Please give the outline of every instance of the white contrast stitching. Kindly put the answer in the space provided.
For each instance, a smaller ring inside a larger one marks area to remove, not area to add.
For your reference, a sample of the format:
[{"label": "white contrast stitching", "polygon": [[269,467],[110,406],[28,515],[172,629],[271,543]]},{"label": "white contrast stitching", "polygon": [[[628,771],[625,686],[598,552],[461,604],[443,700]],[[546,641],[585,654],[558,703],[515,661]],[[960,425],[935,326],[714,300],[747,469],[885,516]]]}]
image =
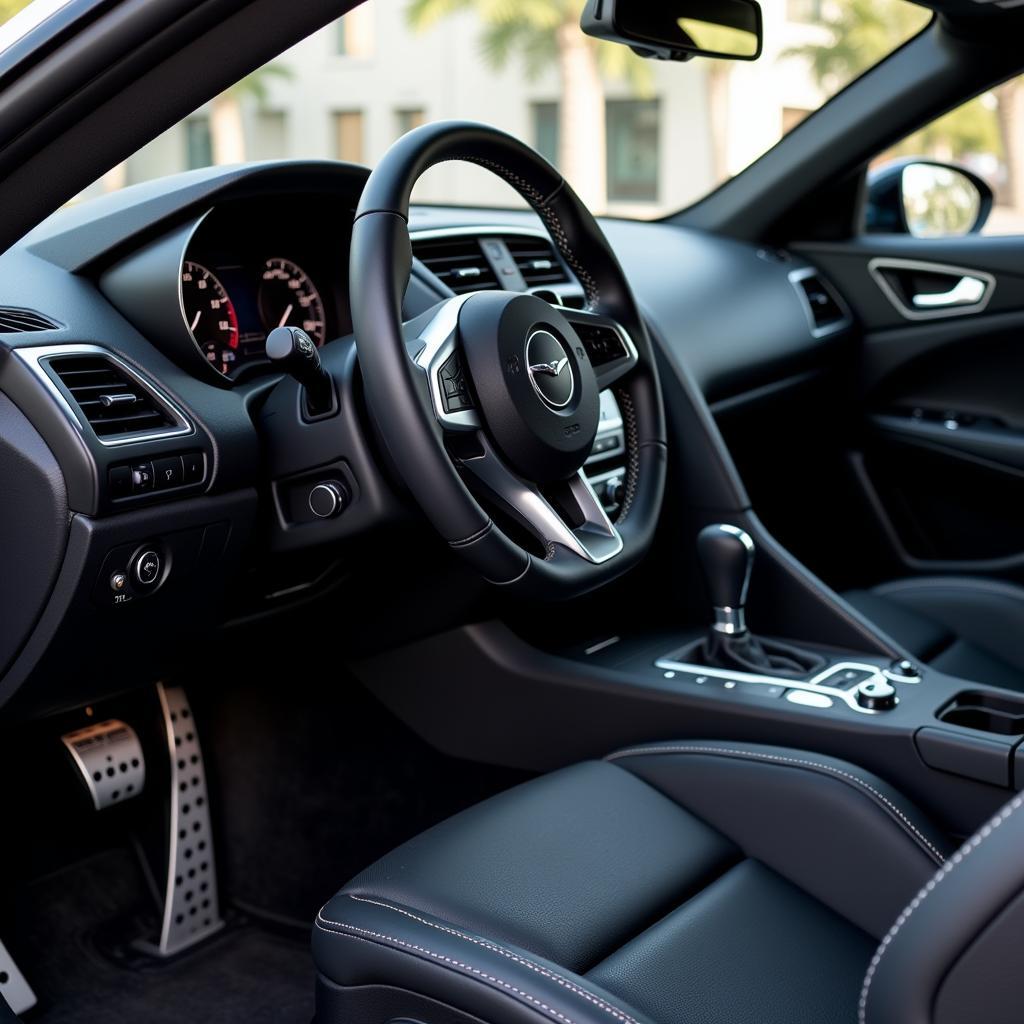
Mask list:
[{"label": "white contrast stitching", "polygon": [[[567,979],[501,947],[445,926],[437,924],[398,907],[375,900],[348,894],[349,899],[390,910],[417,922],[494,952],[556,983],[593,1004],[624,1024],[640,1024],[635,1019],[600,998],[572,983]],[[316,924],[321,930],[329,933],[332,929],[323,927],[328,925],[372,936],[424,954],[469,972],[519,995],[567,1024],[574,1024],[570,1019],[538,999],[504,981],[462,962],[434,952],[421,946],[344,922],[338,922],[325,918],[322,910],[318,913]]]},{"label": "white contrast stitching", "polygon": [[881,942],[870,963],[864,981],[858,1007],[858,1016],[859,1024],[866,1024],[866,1008],[869,991],[880,961],[900,930],[928,896],[944,878],[1004,822],[1024,803],[1024,796],[1018,796],[975,834],[953,855],[901,913],[899,917]]},{"label": "white contrast stitching", "polygon": [[940,865],[946,860],[941,853],[899,808],[880,792],[862,779],[853,774],[820,762],[765,753],[723,748],[690,746],[686,747],[672,746],[659,747],[632,748],[609,755],[605,760],[612,761],[625,757],[665,753],[700,753],[774,762],[810,768],[817,771],[826,772],[854,783],[873,795],[927,850]]},{"label": "white contrast stitching", "polygon": [[[421,924],[479,946],[523,966],[548,979],[553,981],[608,1013],[625,1024],[639,1024],[636,1020],[592,993],[576,985],[564,977],[547,969],[496,944],[470,935],[448,926],[436,923],[402,908],[380,901],[348,893],[348,899],[393,911]],[[341,924],[323,917],[322,910],[317,918],[329,924]]]}]

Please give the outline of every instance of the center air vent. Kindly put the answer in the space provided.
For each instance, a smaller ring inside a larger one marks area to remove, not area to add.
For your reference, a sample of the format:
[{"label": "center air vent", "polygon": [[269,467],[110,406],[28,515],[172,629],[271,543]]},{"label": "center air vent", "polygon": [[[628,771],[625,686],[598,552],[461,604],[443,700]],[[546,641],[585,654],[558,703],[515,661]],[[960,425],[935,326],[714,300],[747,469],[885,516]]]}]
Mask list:
[{"label": "center air vent", "polygon": [[498,288],[498,281],[481,247],[478,239],[474,237],[453,237],[438,239],[425,239],[414,242],[413,249],[415,256],[423,262],[432,273],[457,294],[474,291]]},{"label": "center air vent", "polygon": [[508,249],[528,287],[533,288],[548,285],[565,283],[569,280],[566,272],[550,241],[545,238],[537,236],[504,236],[503,239]]},{"label": "center air vent", "polygon": [[838,297],[829,285],[813,270],[807,268],[791,273],[790,278],[802,299],[812,327],[812,333],[816,336],[829,334],[849,326],[851,319]]},{"label": "center air vent", "polygon": [[141,434],[161,434],[167,431],[179,431],[182,425],[133,374],[106,356],[87,354],[50,357],[48,365],[68,390],[74,402],[99,438],[106,439]]},{"label": "center air vent", "polygon": [[0,307],[0,333],[25,333],[59,329],[61,325],[55,321],[33,310],[11,307]]}]

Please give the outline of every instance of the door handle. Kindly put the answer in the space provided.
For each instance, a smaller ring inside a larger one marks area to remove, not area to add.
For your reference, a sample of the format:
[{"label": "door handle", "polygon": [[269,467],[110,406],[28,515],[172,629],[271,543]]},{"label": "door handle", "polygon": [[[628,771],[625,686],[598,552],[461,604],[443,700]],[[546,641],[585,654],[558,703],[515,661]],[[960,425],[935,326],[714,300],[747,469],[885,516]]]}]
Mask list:
[{"label": "door handle", "polygon": [[985,294],[987,286],[985,282],[979,278],[970,276],[962,276],[952,288],[945,292],[923,293],[915,294],[912,298],[913,306],[920,309],[942,309],[957,306],[973,305],[979,303]]}]

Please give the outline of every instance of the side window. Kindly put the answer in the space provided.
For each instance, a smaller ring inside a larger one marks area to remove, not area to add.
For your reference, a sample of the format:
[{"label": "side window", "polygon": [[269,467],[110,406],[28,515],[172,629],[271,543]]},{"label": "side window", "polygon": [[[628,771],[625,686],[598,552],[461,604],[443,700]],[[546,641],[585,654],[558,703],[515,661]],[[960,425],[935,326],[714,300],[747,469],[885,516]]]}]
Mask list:
[{"label": "side window", "polygon": [[1019,76],[979,96],[928,124],[873,160],[868,173],[868,201],[864,226],[868,232],[905,232],[920,237],[951,237],[975,232],[984,235],[1024,235],[1024,78]]}]

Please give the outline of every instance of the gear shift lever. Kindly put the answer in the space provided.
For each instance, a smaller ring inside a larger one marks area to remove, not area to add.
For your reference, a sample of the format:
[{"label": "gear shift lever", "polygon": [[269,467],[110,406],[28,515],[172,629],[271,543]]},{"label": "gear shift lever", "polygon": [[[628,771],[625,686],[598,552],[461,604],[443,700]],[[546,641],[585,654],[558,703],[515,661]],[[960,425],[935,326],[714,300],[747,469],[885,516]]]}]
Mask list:
[{"label": "gear shift lever", "polygon": [[748,631],[745,620],[745,608],[756,546],[749,534],[740,528],[729,524],[712,524],[701,530],[697,538],[697,548],[714,610],[714,621],[703,644],[702,654],[705,664],[714,667],[784,677],[804,677],[824,666],[824,660],[818,655],[775,640],[759,638]]},{"label": "gear shift lever", "polygon": [[697,539],[697,548],[714,609],[715,619],[712,629],[733,637],[747,632],[744,613],[755,551],[754,541],[743,529],[727,524],[712,524],[701,530]]}]

